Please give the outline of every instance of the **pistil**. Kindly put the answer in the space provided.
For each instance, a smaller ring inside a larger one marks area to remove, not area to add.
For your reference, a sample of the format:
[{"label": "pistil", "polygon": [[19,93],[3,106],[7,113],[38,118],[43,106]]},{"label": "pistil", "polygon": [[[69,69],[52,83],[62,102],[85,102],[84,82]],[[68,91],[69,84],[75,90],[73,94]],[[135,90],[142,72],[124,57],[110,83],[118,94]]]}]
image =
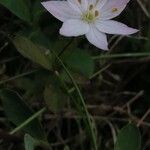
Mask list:
[{"label": "pistil", "polygon": [[85,21],[89,23],[91,23],[95,21],[95,19],[99,16],[99,12],[100,11],[96,10],[92,11],[94,10],[90,11],[91,10],[87,11],[87,12],[83,14],[81,18]]}]

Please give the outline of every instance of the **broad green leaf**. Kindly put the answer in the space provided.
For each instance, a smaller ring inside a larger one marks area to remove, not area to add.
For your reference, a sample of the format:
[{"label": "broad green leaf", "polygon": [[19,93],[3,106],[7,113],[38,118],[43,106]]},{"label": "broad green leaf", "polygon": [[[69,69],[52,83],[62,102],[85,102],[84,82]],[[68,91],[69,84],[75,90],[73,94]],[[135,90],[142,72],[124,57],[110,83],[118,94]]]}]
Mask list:
[{"label": "broad green leaf", "polygon": [[64,150],[70,150],[69,146],[67,144],[64,148]]},{"label": "broad green leaf", "polygon": [[[49,70],[51,69],[52,65],[51,59],[50,56],[50,52],[46,49],[45,48],[34,43],[25,37],[17,35],[13,40],[13,42],[17,50],[25,57],[33,61],[34,62],[39,64],[45,68]],[[47,57],[47,52],[49,53]]]},{"label": "broad green leaf", "polygon": [[51,42],[47,36],[45,35],[44,34],[44,33],[39,30],[33,30],[29,32],[31,33],[28,35],[28,37],[29,39],[36,44],[37,44],[46,48],[51,48]]},{"label": "broad green leaf", "polygon": [[122,129],[121,130],[118,136],[117,141],[115,145],[115,150],[140,150],[141,146],[141,136],[138,128],[133,124],[129,124]]},{"label": "broad green leaf", "polygon": [[23,20],[28,21],[26,22],[30,22],[31,18],[29,6],[27,4],[26,0],[0,0],[0,4],[2,4],[4,6],[17,16]]},{"label": "broad green leaf", "polygon": [[88,78],[89,77],[93,74],[94,70],[94,62],[89,54],[85,51],[77,49],[77,50],[72,51],[69,55],[67,55],[64,57],[64,61],[70,69],[82,74],[86,77]]},{"label": "broad green leaf", "polygon": [[[19,95],[15,92],[7,89],[2,89],[4,90],[0,90],[0,97],[2,101],[3,107],[7,117],[14,125],[18,126],[26,120],[33,115],[33,113],[31,109],[27,106]],[[24,131],[28,133],[32,136],[36,138],[37,139],[41,140],[45,140],[45,134],[38,120],[39,119],[35,119],[23,128]]]},{"label": "broad green leaf", "polygon": [[25,150],[34,150],[37,145],[36,139],[35,141],[34,138],[31,137],[31,136],[27,134],[24,136],[24,140]]},{"label": "broad green leaf", "polygon": [[60,112],[58,111],[62,110],[63,107],[66,103],[67,96],[66,95],[62,89],[61,90],[61,86],[59,80],[55,77],[52,76],[51,79],[50,84],[49,82],[45,88],[44,93],[44,98],[47,105],[50,110],[54,112]]},{"label": "broad green leaf", "polygon": [[51,150],[51,149],[50,145],[46,142],[45,142],[35,139],[28,134],[27,133],[24,137],[24,140],[25,150],[36,150],[34,149],[38,146]]},{"label": "broad green leaf", "polygon": [[41,4],[41,0],[35,0],[32,5],[32,16],[34,23],[39,21],[40,18],[43,13],[44,11],[45,13],[45,10],[43,6]]},{"label": "broad green leaf", "polygon": [[[76,82],[76,83],[81,84],[85,84],[83,85],[89,84],[89,80],[84,76],[79,73],[73,72],[75,71],[70,71]],[[66,73],[63,69],[61,73],[60,71],[60,76],[62,80],[68,83],[72,83],[72,82],[67,73]]]},{"label": "broad green leaf", "polygon": [[48,48],[51,48],[52,46],[51,42],[47,36],[40,30],[36,28],[28,27],[26,27],[26,28],[22,30],[19,32],[18,31],[18,35],[23,36],[21,37],[26,37],[27,39],[32,41],[33,43],[38,45],[41,46]]},{"label": "broad green leaf", "polygon": [[24,92],[23,97],[24,98],[30,101],[31,102],[38,99],[38,98],[41,94],[45,88],[45,84],[46,84],[50,81],[51,77],[49,71],[48,71],[44,69],[39,69],[37,72],[27,77],[25,77],[19,78],[13,81],[13,85],[18,88],[22,90],[23,88]]},{"label": "broad green leaf", "polygon": [[45,88],[44,94],[44,98],[47,105],[50,110],[54,112],[60,112],[58,111],[62,110],[63,107],[66,102],[66,97],[62,91],[60,90],[62,89],[58,89],[51,85],[49,85],[49,86]]}]

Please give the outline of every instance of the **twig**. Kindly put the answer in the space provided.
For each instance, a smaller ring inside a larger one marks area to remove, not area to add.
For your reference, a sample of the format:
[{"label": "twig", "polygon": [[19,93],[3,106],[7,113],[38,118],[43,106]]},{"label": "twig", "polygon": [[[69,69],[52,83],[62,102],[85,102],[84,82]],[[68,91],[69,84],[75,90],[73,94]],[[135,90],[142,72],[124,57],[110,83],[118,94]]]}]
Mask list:
[{"label": "twig", "polygon": [[118,44],[124,37],[125,36],[119,36],[118,38],[112,46],[111,45],[110,51],[112,51]]},{"label": "twig", "polygon": [[6,47],[8,46],[8,42],[6,42],[0,49],[0,54],[5,48]]},{"label": "twig", "polygon": [[[120,118],[112,117],[102,116],[96,115],[92,115],[92,118],[97,121],[101,120],[106,121],[108,120],[113,121],[125,122],[129,122],[129,119],[131,118]],[[83,119],[83,117],[78,115],[72,114],[68,113],[70,114],[64,114],[62,118],[65,119]],[[46,115],[45,118],[47,120],[54,120],[59,117],[57,116],[59,115],[54,114],[56,115]],[[150,123],[145,121],[144,121],[140,124],[144,126],[150,127]],[[136,123],[139,121],[136,120],[132,120],[135,121]]]},{"label": "twig", "polygon": [[150,109],[148,109],[146,113],[144,115],[139,121],[137,124],[137,128],[138,127],[142,124],[145,119],[150,113]]},{"label": "twig", "polygon": [[139,0],[137,0],[137,2],[147,17],[150,18],[150,15],[148,11],[141,1]]},{"label": "twig", "polygon": [[89,78],[90,80],[101,74],[101,73],[107,69],[112,65],[110,64],[107,65],[95,73]]},{"label": "twig", "polygon": [[116,131],[112,123],[108,120],[109,121],[106,121],[108,124],[111,130],[114,144],[115,144],[117,140],[117,136]]},{"label": "twig", "polygon": [[126,106],[130,105],[134,102],[139,99],[139,97],[143,96],[144,92],[143,90],[139,92],[131,99],[124,105],[123,105],[122,109],[123,107],[123,109],[127,107]]},{"label": "twig", "polygon": [[128,58],[141,57],[145,57],[150,56],[150,52],[144,52],[146,53],[142,52],[144,53],[126,53],[118,54],[114,54],[102,55],[94,56],[91,58],[95,60],[99,59],[103,59],[118,58]]}]

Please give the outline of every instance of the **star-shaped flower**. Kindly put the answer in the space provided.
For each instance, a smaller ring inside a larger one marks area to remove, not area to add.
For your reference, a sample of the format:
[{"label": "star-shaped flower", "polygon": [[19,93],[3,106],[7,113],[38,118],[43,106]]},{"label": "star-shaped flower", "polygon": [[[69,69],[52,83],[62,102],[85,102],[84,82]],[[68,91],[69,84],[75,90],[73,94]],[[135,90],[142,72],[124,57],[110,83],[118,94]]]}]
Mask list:
[{"label": "star-shaped flower", "polygon": [[104,50],[108,50],[108,46],[107,37],[105,33],[109,34],[128,35],[132,34],[137,32],[138,30],[131,28],[126,25],[116,21],[110,20],[113,18],[119,15],[125,8],[127,4],[130,0],[75,0],[59,1],[55,1],[51,1],[43,2],[42,4],[52,15],[58,19],[63,22],[63,24],[60,30],[60,34],[64,36],[70,37],[74,37],[78,36],[85,35],[89,42],[96,46],[97,47]]}]

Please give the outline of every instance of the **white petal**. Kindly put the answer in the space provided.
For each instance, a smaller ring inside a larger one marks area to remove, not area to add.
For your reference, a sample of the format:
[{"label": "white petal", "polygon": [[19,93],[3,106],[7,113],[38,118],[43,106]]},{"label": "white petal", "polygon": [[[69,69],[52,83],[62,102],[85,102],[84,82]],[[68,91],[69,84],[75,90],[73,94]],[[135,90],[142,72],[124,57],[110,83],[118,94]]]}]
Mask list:
[{"label": "white petal", "polygon": [[89,5],[91,4],[95,5],[97,2],[97,0],[87,0]]},{"label": "white petal", "polygon": [[68,37],[74,36],[74,37],[86,34],[89,30],[89,25],[81,20],[77,19],[73,19],[69,20],[63,23],[63,24],[60,30],[60,34]]},{"label": "white petal", "polygon": [[73,9],[76,11],[78,11],[78,13],[81,13],[87,10],[88,8],[88,1],[86,0],[67,0],[69,4],[72,8]]},{"label": "white petal", "polygon": [[130,0],[107,0],[107,1],[103,7],[101,9],[101,18],[104,19],[111,19],[117,16],[123,11]]},{"label": "white petal", "polygon": [[108,44],[106,35],[98,30],[95,26],[90,26],[90,30],[86,35],[86,37],[90,43],[94,45],[98,48],[102,49],[103,50],[108,50]]},{"label": "white petal", "polygon": [[99,0],[98,2],[97,0],[96,9],[99,10],[106,4],[108,0]]},{"label": "white petal", "polygon": [[116,21],[111,20],[107,20],[103,21],[98,20],[95,24],[95,25],[99,31],[110,34],[113,34],[126,35],[132,34],[138,32],[138,30],[136,29],[131,28],[124,24]]},{"label": "white petal", "polygon": [[76,18],[77,18],[81,17],[76,13],[78,12],[73,11],[70,7],[66,1],[49,1],[45,2],[42,2],[42,4],[52,15],[58,19],[63,22],[67,20],[68,19],[73,18],[71,19]]}]

